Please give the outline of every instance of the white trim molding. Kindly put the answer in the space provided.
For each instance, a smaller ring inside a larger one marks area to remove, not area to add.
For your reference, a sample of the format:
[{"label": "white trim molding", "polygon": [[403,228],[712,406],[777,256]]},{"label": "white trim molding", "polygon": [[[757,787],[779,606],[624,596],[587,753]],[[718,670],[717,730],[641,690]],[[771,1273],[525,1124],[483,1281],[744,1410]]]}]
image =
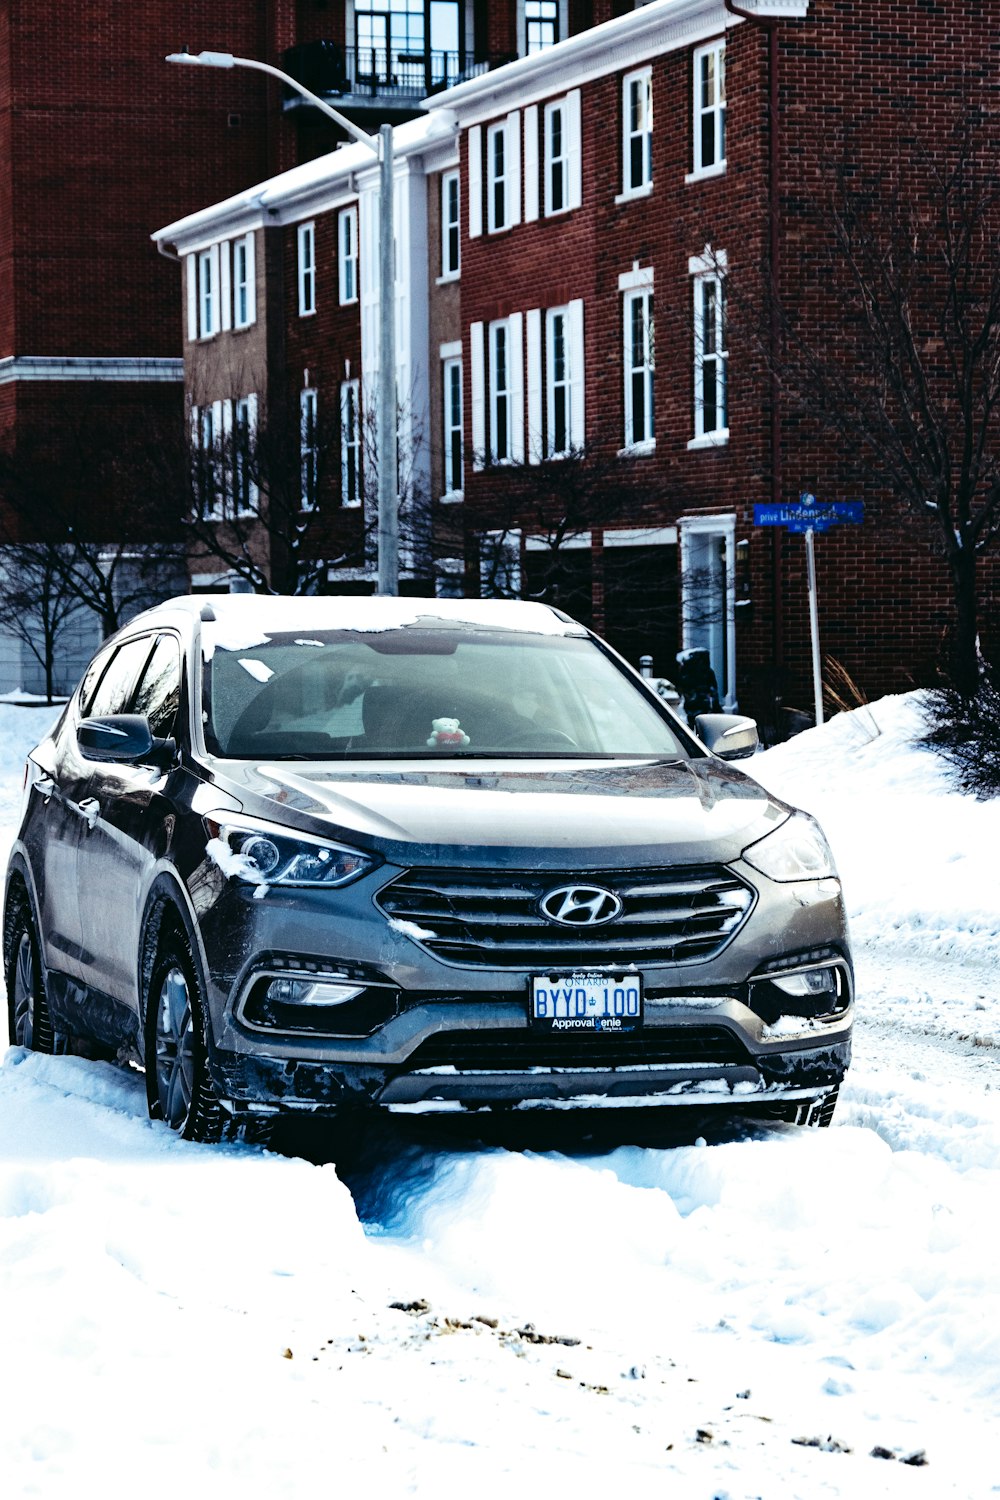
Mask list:
[{"label": "white trim molding", "polygon": [[[421,101],[431,118],[440,110],[459,113],[464,127],[501,116],[515,101],[522,106],[541,101],[604,76],[637,67],[664,53],[711,40],[721,32],[745,23],[724,8],[723,0],[662,0],[578,33],[543,51],[525,56]],[[746,9],[763,18],[804,19],[809,13],[809,0],[743,0]]]},{"label": "white trim molding", "polygon": [[681,617],[683,649],[705,648],[709,651],[711,664],[716,676],[723,711],[732,712],[737,709],[736,686],[736,644],[735,577],[736,513],[723,513],[681,517],[678,524],[681,553]]},{"label": "white trim molding", "polygon": [[155,383],[181,383],[183,379],[183,359],[160,357],[99,357],[10,356],[0,359],[0,385],[21,381],[69,381]]}]

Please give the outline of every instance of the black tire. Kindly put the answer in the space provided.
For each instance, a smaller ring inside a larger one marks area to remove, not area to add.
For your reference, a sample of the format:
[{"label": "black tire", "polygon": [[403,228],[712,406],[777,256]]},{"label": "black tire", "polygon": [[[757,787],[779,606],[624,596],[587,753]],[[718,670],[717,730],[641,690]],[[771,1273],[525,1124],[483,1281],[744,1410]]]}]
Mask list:
[{"label": "black tire", "polygon": [[205,1143],[237,1140],[267,1145],[272,1121],[267,1117],[233,1118],[221,1105],[208,1068],[203,990],[197,965],[186,936],[174,925],[164,931],[148,989],[145,1029],[145,1067],[149,1118],[165,1122],[184,1139]]},{"label": "black tire", "polygon": [[175,926],[163,933],[151,977],[146,1005],[145,1060],[148,1111],[151,1119],[164,1121],[184,1139],[203,1142],[218,1142],[224,1138],[226,1120],[210,1078],[205,1040],[202,987],[188,940]]},{"label": "black tire", "polygon": [[11,892],[6,913],[4,937],[5,976],[8,1000],[8,1034],[12,1045],[25,1047],[42,1054],[52,1054],[55,1050],[55,1036],[46,996],[39,946],[27,893],[23,890]]}]

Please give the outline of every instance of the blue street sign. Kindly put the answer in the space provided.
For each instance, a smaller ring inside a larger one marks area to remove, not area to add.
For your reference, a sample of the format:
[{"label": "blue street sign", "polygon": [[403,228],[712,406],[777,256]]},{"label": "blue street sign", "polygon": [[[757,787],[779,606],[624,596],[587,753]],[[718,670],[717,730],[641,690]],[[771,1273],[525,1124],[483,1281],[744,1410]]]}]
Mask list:
[{"label": "blue street sign", "polygon": [[794,531],[825,530],[837,524],[861,524],[864,520],[864,502],[817,502],[812,495],[803,495],[800,502],[778,505],[754,504],[754,524],[758,526],[785,526]]}]

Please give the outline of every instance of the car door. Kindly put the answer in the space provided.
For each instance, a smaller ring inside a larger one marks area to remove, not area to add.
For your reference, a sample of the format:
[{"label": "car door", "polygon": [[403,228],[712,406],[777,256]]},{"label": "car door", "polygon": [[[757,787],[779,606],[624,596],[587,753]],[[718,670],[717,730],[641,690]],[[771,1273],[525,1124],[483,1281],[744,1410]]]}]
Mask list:
[{"label": "car door", "polygon": [[29,791],[32,803],[23,834],[36,875],[36,893],[39,907],[40,937],[45,967],[79,979],[81,970],[82,940],[78,872],[78,853],[84,822],[80,807],[92,769],[77,745],[76,728],[82,713],[91,700],[116,651],[109,647],[95,657],[52,738],[39,746],[34,756],[43,775],[34,779]]},{"label": "car door", "polygon": [[[165,847],[168,811],[163,794],[171,770],[151,764],[121,764],[93,762],[83,802],[86,826],[81,839],[79,861],[84,955],[83,976],[91,988],[131,1008],[135,1008],[136,960],[143,900],[151,868]],[[145,714],[155,738],[172,738],[176,727],[181,686],[181,651],[177,636],[163,632],[153,640],[146,638],[144,659],[133,686],[121,706],[112,711]]]}]

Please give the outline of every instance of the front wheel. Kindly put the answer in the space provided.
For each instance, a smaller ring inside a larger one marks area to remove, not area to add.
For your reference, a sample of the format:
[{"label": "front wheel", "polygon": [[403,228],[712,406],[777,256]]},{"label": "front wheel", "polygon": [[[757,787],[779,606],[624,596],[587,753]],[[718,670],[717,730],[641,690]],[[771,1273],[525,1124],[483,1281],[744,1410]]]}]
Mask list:
[{"label": "front wheel", "polygon": [[22,895],[15,899],[8,916],[4,947],[8,1001],[8,1029],[11,1044],[47,1054],[55,1051],[55,1037],[47,1001],[37,938],[27,899]]},{"label": "front wheel", "polygon": [[206,1143],[240,1140],[267,1145],[271,1122],[269,1118],[250,1116],[243,1120],[234,1119],[222,1107],[211,1078],[207,1054],[203,992],[196,963],[186,937],[175,928],[161,942],[148,993],[145,1045],[147,1102],[150,1119],[163,1121],[184,1139]]},{"label": "front wheel", "polygon": [[194,959],[186,938],[176,931],[169,933],[162,942],[152,974],[147,1005],[145,1049],[148,1111],[151,1119],[163,1121],[185,1139],[212,1143],[223,1139],[225,1118],[209,1074],[204,1028],[202,994]]}]

